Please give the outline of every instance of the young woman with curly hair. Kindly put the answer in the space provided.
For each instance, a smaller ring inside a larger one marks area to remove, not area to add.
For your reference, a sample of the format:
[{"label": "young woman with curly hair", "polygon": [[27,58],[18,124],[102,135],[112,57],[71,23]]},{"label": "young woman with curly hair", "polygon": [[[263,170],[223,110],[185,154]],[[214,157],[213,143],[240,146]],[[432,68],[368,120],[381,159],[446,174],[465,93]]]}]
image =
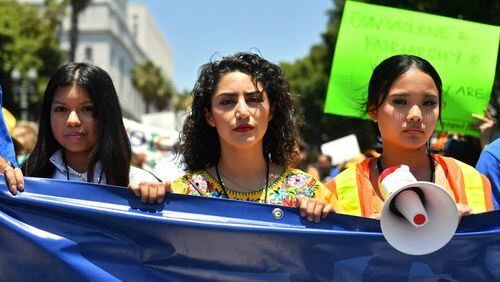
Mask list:
[{"label": "young woman with curly hair", "polygon": [[192,93],[193,99],[191,111],[186,119],[177,150],[186,166],[188,173],[174,181],[172,185],[173,192],[178,193],[250,201],[271,204],[300,207],[302,215],[311,220],[318,221],[335,207],[335,200],[327,199],[325,195],[331,195],[322,184],[305,172],[287,167],[297,156],[294,150],[298,137],[299,116],[287,81],[278,66],[269,62],[258,55],[250,53],[239,53],[202,66],[198,80]]}]

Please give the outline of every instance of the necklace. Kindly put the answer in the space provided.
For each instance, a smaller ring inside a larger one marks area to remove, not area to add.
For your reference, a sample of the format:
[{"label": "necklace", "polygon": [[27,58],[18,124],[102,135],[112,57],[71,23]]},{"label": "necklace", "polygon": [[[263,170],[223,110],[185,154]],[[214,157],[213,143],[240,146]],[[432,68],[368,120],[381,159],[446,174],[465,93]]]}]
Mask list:
[{"label": "necklace", "polygon": [[[251,191],[253,189],[244,186],[236,182],[222,173],[221,171],[220,174],[222,176],[221,181],[223,177],[224,178],[228,180],[233,184],[247,191]],[[260,181],[256,187],[258,188],[261,187],[264,180],[266,176],[267,175],[263,175],[263,176]]]},{"label": "necklace", "polygon": [[[67,161],[66,163],[64,152],[63,153],[63,161],[65,166],[67,179],[69,182],[70,178],[70,172],[75,175],[81,179],[83,178],[84,173],[77,172],[77,171],[72,168],[68,166]],[[101,171],[98,180],[98,184],[100,184],[102,179],[103,173],[103,168],[101,168]]]},{"label": "necklace", "polygon": [[[428,153],[427,156],[428,156],[429,164],[429,170],[430,180],[433,184],[435,181],[435,166],[434,161],[430,153]],[[379,157],[378,156],[376,165],[379,173],[379,175],[381,175],[384,169],[382,164],[381,157]]]},{"label": "necklace", "polygon": [[73,174],[80,178],[83,178],[84,173],[81,173],[68,166],[67,163],[63,163],[65,164],[66,172],[68,180],[69,180],[69,173]]},{"label": "necklace", "polygon": [[[217,179],[223,191],[223,192],[227,199],[229,199],[229,197],[225,186],[221,178],[218,166],[218,161],[215,165],[215,168],[217,176],[218,179]],[[269,182],[269,161],[266,157],[266,172],[265,176],[266,180],[265,192],[264,190],[265,196],[264,203],[267,203],[267,198]],[[235,184],[237,184],[237,183],[226,177],[229,180]],[[261,182],[259,183],[259,187],[262,182],[262,179]],[[239,185],[237,185],[243,188],[246,188]]]},{"label": "necklace", "polygon": [[[83,174],[85,173],[80,173],[76,171],[67,165],[66,161],[64,164],[66,169],[66,174],[68,182],[70,179],[70,170],[72,174],[74,174],[80,178],[83,178]],[[98,184],[100,184],[102,179],[103,171],[103,169],[102,168],[98,179]]]}]

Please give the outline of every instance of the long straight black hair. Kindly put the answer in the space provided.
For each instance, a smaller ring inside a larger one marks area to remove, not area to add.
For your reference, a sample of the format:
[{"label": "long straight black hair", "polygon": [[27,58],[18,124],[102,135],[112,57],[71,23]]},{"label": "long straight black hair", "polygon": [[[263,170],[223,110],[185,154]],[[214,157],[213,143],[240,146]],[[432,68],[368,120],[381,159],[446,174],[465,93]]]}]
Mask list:
[{"label": "long straight black hair", "polygon": [[414,67],[427,74],[431,77],[435,84],[438,91],[439,105],[439,120],[441,120],[442,90],[442,81],[436,69],[426,60],[420,57],[413,55],[406,55],[403,54],[390,57],[381,62],[374,70],[370,79],[368,91],[368,98],[365,107],[367,113],[378,109],[384,102],[388,95],[390,89],[395,82],[405,73],[413,67]]},{"label": "long straight black hair", "polygon": [[49,178],[54,174],[55,168],[48,159],[58,150],[64,149],[56,140],[52,131],[50,119],[53,97],[59,88],[75,85],[85,88],[94,106],[94,116],[97,126],[97,140],[89,155],[89,164],[87,170],[87,181],[92,183],[96,163],[100,161],[107,178],[107,183],[113,185],[128,186],[131,154],[131,146],[124,126],[118,97],[112,81],[108,74],[99,67],[84,63],[68,63],[58,69],[49,81],[44,95],[41,112],[38,137],[35,147],[23,167],[24,174],[29,176]]},{"label": "long straight black hair", "polygon": [[[438,120],[441,124],[442,94],[442,80],[438,73],[431,63],[419,56],[401,54],[392,56],[382,61],[374,70],[370,79],[368,90],[368,97],[366,103],[363,104],[366,113],[372,112],[379,109],[386,99],[393,84],[405,73],[414,67],[430,76],[434,82],[438,91],[438,103],[439,111]],[[378,137],[382,137],[377,125],[374,129]],[[430,143],[427,141],[427,147],[429,153],[430,151]]]}]

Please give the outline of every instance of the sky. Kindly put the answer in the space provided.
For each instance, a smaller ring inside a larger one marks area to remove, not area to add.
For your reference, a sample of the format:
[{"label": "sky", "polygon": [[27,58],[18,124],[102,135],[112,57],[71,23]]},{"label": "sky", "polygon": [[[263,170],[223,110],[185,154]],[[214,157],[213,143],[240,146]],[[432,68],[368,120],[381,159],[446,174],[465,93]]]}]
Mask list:
[{"label": "sky", "polygon": [[321,42],[321,35],[326,29],[328,19],[327,11],[333,7],[333,2],[329,0],[254,0],[250,1],[232,0],[129,0],[130,2],[143,4],[147,6],[157,26],[163,34],[172,51],[173,59],[173,82],[179,91],[192,89],[196,80],[200,66],[210,61],[241,51],[253,51],[259,53],[268,60],[275,63],[286,62],[292,62],[307,55],[311,46]]}]

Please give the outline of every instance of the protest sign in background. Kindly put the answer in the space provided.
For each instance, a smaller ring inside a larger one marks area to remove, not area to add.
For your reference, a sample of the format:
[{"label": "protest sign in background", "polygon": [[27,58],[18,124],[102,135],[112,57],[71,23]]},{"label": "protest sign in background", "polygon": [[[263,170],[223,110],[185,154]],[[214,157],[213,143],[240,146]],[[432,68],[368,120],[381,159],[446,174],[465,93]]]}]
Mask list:
[{"label": "protest sign in background", "polygon": [[478,136],[479,132],[469,128],[470,123],[478,121],[470,117],[472,113],[483,114],[483,109],[487,107],[493,84],[499,44],[499,27],[404,10],[351,1],[347,1],[344,10],[335,51],[325,108],[325,113],[356,117],[364,117],[362,104],[366,101],[369,78],[374,68],[384,59],[396,54],[407,54],[416,55],[426,59],[438,70],[443,82],[442,126],[438,122],[438,129]]},{"label": "protest sign in background", "polygon": [[[0,277],[6,281],[341,281],[500,281],[500,211],[491,212],[464,217],[455,236],[445,247],[434,253],[422,256],[411,256],[398,252],[387,243],[381,233],[378,220],[332,213],[319,223],[311,223],[300,216],[298,209],[257,203],[183,195],[169,194],[162,204],[141,204],[129,189],[105,185],[57,180],[26,178],[25,192],[12,197],[6,186],[4,176],[0,174]],[[283,217],[276,217],[275,208],[281,209]]]},{"label": "protest sign in background", "polygon": [[178,159],[176,159],[173,153],[173,146],[178,142],[179,134],[177,131],[147,125],[123,118],[124,123],[131,145],[132,151],[142,164],[142,168],[143,168],[152,172],[163,181],[167,180],[172,181],[184,174],[181,168],[181,165]]},{"label": "protest sign in background", "polygon": [[339,165],[346,161],[348,161],[361,155],[361,153],[356,135],[355,134],[351,134],[346,136],[330,141],[321,145],[321,154],[329,155],[332,159],[332,165]]}]

